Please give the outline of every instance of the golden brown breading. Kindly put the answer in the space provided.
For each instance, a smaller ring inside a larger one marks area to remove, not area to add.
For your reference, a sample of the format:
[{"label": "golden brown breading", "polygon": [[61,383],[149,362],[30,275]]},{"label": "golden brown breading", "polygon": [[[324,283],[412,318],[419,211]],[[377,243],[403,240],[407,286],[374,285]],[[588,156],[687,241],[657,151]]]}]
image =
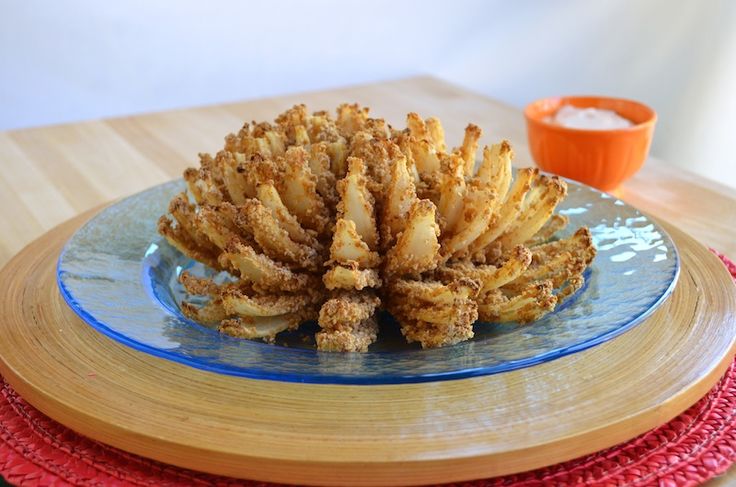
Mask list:
[{"label": "golden brown breading", "polygon": [[288,294],[262,294],[256,293],[248,294],[237,288],[225,288],[219,293],[222,300],[222,306],[229,315],[244,316],[277,316],[296,312],[308,305],[313,304],[319,300],[319,296],[314,295],[310,293]]},{"label": "golden brown breading", "polygon": [[435,207],[429,200],[420,200],[414,202],[406,218],[406,225],[403,231],[397,235],[396,244],[388,251],[384,272],[387,277],[394,276],[416,276],[436,268],[440,260],[440,245],[438,239],[440,232],[439,226],[436,221]]},{"label": "golden brown breading", "polygon": [[524,291],[510,298],[503,294],[498,290],[494,290],[481,294],[478,300],[479,319],[483,321],[500,323],[513,321],[524,324],[536,320],[554,309],[557,302],[556,296],[552,293],[553,287],[551,281],[543,281],[528,286]]},{"label": "golden brown breading", "polygon": [[499,203],[504,201],[508,192],[512,178],[511,163],[513,156],[513,151],[508,141],[505,140],[500,143],[492,145],[490,148],[486,146],[483,150],[483,158],[480,166],[476,174],[473,179],[480,184],[486,184],[496,193]]},{"label": "golden brown breading", "polygon": [[464,161],[459,155],[453,154],[442,159],[441,166],[440,196],[438,208],[441,219],[441,228],[442,232],[448,234],[453,231],[454,227],[460,219],[463,208],[463,203],[466,191],[466,183],[464,173]]},{"label": "golden brown breading", "polygon": [[466,127],[463,141],[461,146],[455,150],[461,157],[464,162],[464,171],[466,176],[471,177],[475,172],[476,152],[477,152],[479,140],[482,134],[482,130],[477,126],[471,123]]},{"label": "golden brown breading", "polygon": [[283,331],[291,329],[295,329],[304,321],[314,319],[314,310],[306,308],[296,313],[278,316],[260,317],[241,317],[222,320],[218,328],[218,331],[237,338],[256,339],[260,339],[269,343],[273,343],[277,334]]},{"label": "golden brown breading", "polygon": [[519,245],[509,252],[502,264],[498,266],[490,265],[474,264],[468,261],[453,262],[437,269],[436,274],[442,282],[449,282],[463,278],[475,279],[481,283],[481,291],[496,289],[519,278],[528,267],[532,259],[532,252],[526,247]]},{"label": "golden brown breading", "polygon": [[288,209],[299,221],[305,228],[314,230],[319,234],[325,233],[329,228],[329,213],[322,199],[317,192],[317,179],[311,172],[308,161],[309,157],[307,152],[301,147],[291,147],[286,151],[283,177],[275,182],[278,188],[283,202]]},{"label": "golden brown breading", "polygon": [[384,138],[375,138],[371,133],[364,131],[360,131],[355,134],[351,140],[350,145],[350,157],[358,158],[362,160],[365,166],[365,173],[367,177],[367,186],[377,201],[382,201],[390,178],[390,167],[389,142]]},{"label": "golden brown breading", "polygon": [[240,206],[236,222],[244,231],[251,230],[257,243],[268,257],[286,263],[296,269],[316,270],[322,263],[323,259],[316,249],[292,240],[287,230],[280,226],[278,221],[268,209],[259,200],[250,199]]},{"label": "golden brown breading", "polygon": [[536,185],[525,200],[518,218],[514,224],[510,225],[499,239],[503,248],[509,248],[525,242],[534,236],[551,216],[556,206],[565,196],[567,192],[567,183],[557,177],[540,176],[536,181]]},{"label": "golden brown breading", "polygon": [[317,349],[335,351],[365,351],[377,336],[376,312],[381,302],[395,316],[406,339],[428,347],[447,346],[472,337],[475,319],[525,322],[538,319],[584,286],[583,273],[596,255],[590,232],[584,227],[568,238],[552,242],[553,235],[566,227],[569,218],[552,213],[566,194],[566,182],[528,167],[511,174],[513,151],[507,140],[483,148],[480,164],[476,164],[481,128],[469,123],[461,145],[448,154],[444,130],[438,118],[424,119],[414,112],[407,115],[405,129],[392,129],[384,120],[369,117],[367,108],[354,104],[339,105],[336,118],[326,111],[308,112],[305,105],[296,105],[277,117],[275,122],[245,123],[237,133],[226,136],[224,148],[213,156],[200,153],[200,167],[187,169],[184,174],[188,192],[176,196],[159,222],[159,232],[182,253],[211,267],[230,272],[237,282],[220,285],[182,272],[181,281],[189,293],[210,296],[206,305],[181,304],[183,313],[199,322],[220,322],[220,331],[235,336],[273,341],[278,332],[298,326],[300,321],[318,316],[321,330],[316,337]]},{"label": "golden brown breading", "polygon": [[185,316],[197,322],[209,324],[216,324],[228,319],[230,315],[226,311],[222,304],[222,299],[216,298],[211,300],[203,306],[197,306],[191,303],[185,301],[181,303],[181,310]]},{"label": "golden brown breading", "polygon": [[316,186],[317,191],[327,208],[330,215],[334,215],[336,211],[336,206],[338,201],[338,197],[336,189],[336,175],[331,169],[331,158],[329,150],[329,145],[325,142],[320,142],[311,144],[309,151],[309,163],[310,171],[314,174],[317,179]]},{"label": "golden brown breading", "polygon": [[228,243],[225,251],[219,257],[220,264],[234,275],[238,275],[242,281],[251,285],[256,289],[269,292],[276,291],[299,292],[312,288],[319,291],[319,277],[310,274],[294,272],[289,267],[258,252],[252,247],[236,239]]},{"label": "golden brown breading", "polygon": [[351,157],[348,160],[348,171],[345,177],[337,182],[337,189],[340,196],[340,201],[337,206],[338,218],[350,220],[354,223],[358,234],[371,250],[377,249],[379,237],[374,209],[375,205],[375,200],[368,188],[368,183],[365,173],[365,166],[361,158]]},{"label": "golden brown breading", "polygon": [[425,348],[435,347],[455,344],[459,341],[471,338],[473,334],[472,324],[478,319],[478,307],[474,299],[481,285],[475,280],[461,278],[446,285],[437,281],[396,280],[390,284],[388,309],[399,321],[403,334],[409,342],[418,341]]},{"label": "golden brown breading", "polygon": [[322,305],[319,314],[318,322],[323,329],[315,335],[319,350],[351,352],[366,351],[369,345],[375,341],[377,337],[378,326],[374,316],[375,310],[380,304],[380,299],[371,292],[343,292],[337,294]]},{"label": "golden brown breading", "polygon": [[415,188],[414,179],[407,166],[407,157],[400,152],[391,163],[389,183],[385,193],[385,204],[382,209],[381,228],[382,245],[384,249],[389,248],[393,243],[397,234],[403,229],[405,220],[412,206],[417,199]]},{"label": "golden brown breading", "polygon": [[194,260],[201,262],[210,267],[220,270],[222,268],[217,259],[217,251],[215,246],[211,244],[200,245],[196,239],[182,226],[177,224],[176,225],[165,215],[159,218],[157,227],[158,233],[165,237],[168,243],[187,256]]},{"label": "golden brown breading", "polygon": [[524,168],[517,171],[516,177],[506,199],[502,204],[498,205],[487,228],[475,241],[470,244],[469,253],[481,255],[487,254],[487,250],[489,246],[494,244],[497,240],[517,218],[521,211],[524,200],[531,187],[531,183],[538,175],[538,170],[535,168]]},{"label": "golden brown breading", "polygon": [[302,244],[307,245],[319,252],[323,249],[316,237],[316,232],[312,230],[307,230],[303,228],[297,219],[286,207],[283,203],[279,194],[275,187],[270,183],[259,184],[256,188],[256,193],[258,200],[266,206],[270,210],[272,215],[281,228],[285,229],[290,238],[296,242]]},{"label": "golden brown breading", "polygon": [[402,318],[401,325],[401,331],[409,343],[415,342],[419,342],[423,348],[434,348],[453,345],[471,339],[474,335],[473,324],[478,318],[478,313],[477,308],[464,308],[459,310],[455,320],[442,323],[435,323],[425,322],[418,320],[413,320],[409,317]]},{"label": "golden brown breading", "polygon": [[350,328],[332,329],[323,330],[317,333],[315,337],[318,349],[322,351],[333,352],[366,352],[369,346],[376,341],[378,333],[378,325],[376,317],[372,316]]},{"label": "golden brown breading", "polygon": [[304,104],[294,105],[294,106],[277,117],[275,121],[278,126],[285,136],[287,144],[294,145],[296,141],[296,134],[298,127],[306,127],[307,123],[307,110]]},{"label": "golden brown breading", "polygon": [[370,268],[378,266],[381,260],[377,252],[372,251],[359,235],[354,221],[349,219],[341,218],[336,222],[333,239],[330,249],[330,263],[336,263],[344,265],[355,263],[362,268]]},{"label": "golden brown breading", "polygon": [[581,274],[575,275],[569,278],[565,284],[559,290],[556,295],[557,300],[557,304],[560,304],[573,295],[582,288],[585,282],[585,277]]},{"label": "golden brown breading", "polygon": [[537,265],[548,261],[553,258],[558,254],[565,251],[569,251],[579,256],[586,265],[589,265],[595,257],[596,251],[590,231],[587,227],[580,227],[571,237],[540,245],[533,248],[533,265]]},{"label": "golden brown breading", "polygon": [[380,305],[381,301],[374,293],[365,291],[360,293],[346,292],[338,293],[326,301],[320,309],[318,322],[323,329],[336,329],[349,328],[365,320],[373,315],[377,307]]},{"label": "golden brown breading", "polygon": [[350,265],[338,265],[325,272],[322,278],[324,285],[328,290],[345,289],[345,290],[354,289],[359,291],[367,287],[374,288],[378,288],[383,284],[377,269],[359,269],[357,263],[353,263]]},{"label": "golden brown breading", "polygon": [[432,142],[436,151],[441,152],[446,152],[445,135],[444,130],[439,119],[435,117],[430,117],[425,121],[429,138]]},{"label": "golden brown breading", "polygon": [[532,261],[528,268],[515,280],[503,286],[504,293],[519,293],[531,284],[546,281],[550,282],[553,288],[561,289],[558,294],[563,299],[571,295],[584,284],[582,274],[595,256],[596,251],[591,238],[590,231],[586,228],[581,228],[571,237],[532,248]]},{"label": "golden brown breading", "polygon": [[178,280],[183,286],[187,293],[200,296],[216,296],[219,292],[220,286],[215,283],[212,279],[198,277],[193,275],[187,271],[182,271],[179,276]]},{"label": "golden brown breading", "polygon": [[222,203],[214,207],[209,205],[200,206],[199,210],[193,220],[196,228],[221,250],[225,249],[229,241],[235,239],[244,241],[253,245],[254,242],[252,234],[244,231],[236,225],[237,212],[237,208],[229,203]]},{"label": "golden brown breading", "polygon": [[197,227],[195,220],[196,215],[194,205],[189,203],[186,193],[180,193],[171,200],[169,206],[169,213],[173,216],[177,223],[196,245],[202,248],[212,248],[212,243]]},{"label": "golden brown breading", "polygon": [[461,212],[452,230],[447,232],[448,236],[442,241],[441,255],[443,263],[452,257],[464,257],[468,255],[470,246],[484,231],[490,224],[494,211],[496,196],[494,191],[486,187],[469,186],[463,199]]}]

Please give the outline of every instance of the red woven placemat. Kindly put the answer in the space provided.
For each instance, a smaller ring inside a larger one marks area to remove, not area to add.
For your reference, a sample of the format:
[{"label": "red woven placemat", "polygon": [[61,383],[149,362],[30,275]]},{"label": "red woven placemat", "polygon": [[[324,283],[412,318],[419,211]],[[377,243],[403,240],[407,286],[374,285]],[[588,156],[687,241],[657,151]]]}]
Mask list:
[{"label": "red woven placemat", "polygon": [[[521,474],[462,484],[468,486],[616,485],[639,486],[650,485],[669,486],[696,485],[724,472],[736,461],[736,361],[720,381],[704,398],[673,420],[630,441],[591,455],[553,466]],[[218,477],[167,465],[121,451],[79,435],[45,416],[27,403],[0,377],[0,474],[13,484],[26,486],[105,485],[185,486],[206,485],[225,485],[264,486],[269,484]],[[736,264],[716,252],[726,265],[736,280]]]}]

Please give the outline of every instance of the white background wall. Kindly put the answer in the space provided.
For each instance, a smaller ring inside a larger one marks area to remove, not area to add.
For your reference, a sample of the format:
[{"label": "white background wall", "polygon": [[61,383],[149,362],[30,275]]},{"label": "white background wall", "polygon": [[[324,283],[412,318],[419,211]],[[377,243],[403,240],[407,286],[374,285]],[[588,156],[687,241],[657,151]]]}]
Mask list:
[{"label": "white background wall", "polygon": [[630,0],[515,1],[306,1],[268,0],[253,2],[184,0],[104,2],[75,0],[61,2],[0,0],[0,130],[235,100],[429,73],[521,107],[535,98],[560,94],[604,94],[634,98],[652,105],[660,116],[652,153],[664,159],[736,187],[736,28],[736,2],[725,0]]}]

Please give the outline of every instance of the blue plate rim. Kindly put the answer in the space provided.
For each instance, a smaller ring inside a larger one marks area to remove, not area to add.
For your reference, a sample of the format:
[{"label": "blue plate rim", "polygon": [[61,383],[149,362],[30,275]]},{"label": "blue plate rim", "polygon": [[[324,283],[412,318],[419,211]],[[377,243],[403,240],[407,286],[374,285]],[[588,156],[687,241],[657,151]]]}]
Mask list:
[{"label": "blue plate rim", "polygon": [[[62,262],[73,236],[64,244],[56,263],[56,280],[60,293],[67,304],[82,320],[99,332],[135,350],[163,359],[210,372],[249,379],[299,383],[346,385],[383,385],[417,383],[465,379],[497,374],[534,366],[589,349],[612,339],[628,331],[639,324],[656,311],[675,289],[681,273],[681,258],[676,244],[667,231],[655,219],[631,205],[624,203],[657,224],[658,230],[662,232],[672,244],[675,260],[674,270],[669,286],[639,315],[620,327],[608,331],[582,342],[531,357],[505,362],[492,366],[411,375],[351,376],[326,374],[302,376],[289,373],[248,368],[231,365],[226,367],[187,357],[137,341],[112,329],[83,308],[74,298],[62,279],[64,272],[61,268]],[[111,206],[134,197],[143,192],[158,186],[158,185],[118,200],[103,208],[77,229],[75,233],[94,222],[101,213]],[[174,314],[166,307],[162,307],[165,313],[213,333],[213,331],[185,317]],[[611,198],[620,199],[614,195],[596,189],[579,182],[563,178],[567,181]],[[290,351],[316,355],[321,352],[307,349],[289,349]],[[147,296],[152,300],[152,304],[161,307],[160,303],[155,302],[146,289]],[[253,341],[264,347],[272,347],[272,345]],[[394,352],[366,352],[359,355],[375,353],[396,353]],[[238,340],[225,335],[224,338]]]}]

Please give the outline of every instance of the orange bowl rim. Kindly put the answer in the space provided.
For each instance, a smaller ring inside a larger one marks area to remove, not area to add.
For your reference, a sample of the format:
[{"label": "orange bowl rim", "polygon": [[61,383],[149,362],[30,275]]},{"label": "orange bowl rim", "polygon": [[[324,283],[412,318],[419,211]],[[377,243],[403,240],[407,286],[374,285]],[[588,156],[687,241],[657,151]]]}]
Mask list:
[{"label": "orange bowl rim", "polygon": [[[639,131],[650,126],[654,126],[657,120],[657,115],[656,111],[644,103],[632,99],[606,96],[592,95],[567,95],[563,96],[552,96],[538,99],[527,104],[524,110],[524,115],[527,121],[537,123],[551,129],[564,132],[591,133],[621,133]],[[575,99],[580,98],[607,100],[623,102],[641,106],[650,112],[651,116],[643,122],[627,127],[614,129],[596,130],[567,127],[546,121],[541,118],[532,116],[530,112],[533,106],[548,100],[558,100]]]}]

